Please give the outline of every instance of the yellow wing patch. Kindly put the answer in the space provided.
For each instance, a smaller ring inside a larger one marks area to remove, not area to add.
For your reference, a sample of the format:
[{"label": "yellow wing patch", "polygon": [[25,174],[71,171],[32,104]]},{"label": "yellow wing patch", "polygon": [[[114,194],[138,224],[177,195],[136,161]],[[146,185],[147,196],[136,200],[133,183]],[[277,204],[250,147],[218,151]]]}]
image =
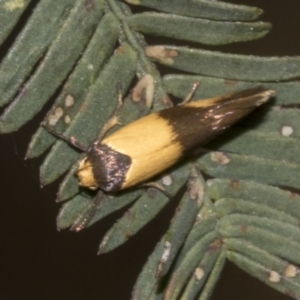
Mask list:
[{"label": "yellow wing patch", "polygon": [[132,159],[132,163],[127,173],[122,189],[129,187],[146,180],[161,172],[176,163],[182,155],[182,148],[179,142],[175,142],[176,134],[173,130],[172,126],[168,124],[168,121],[160,117],[157,113],[153,113],[136,121],[131,123],[112,134],[103,140],[102,143],[121,153],[128,155]]}]

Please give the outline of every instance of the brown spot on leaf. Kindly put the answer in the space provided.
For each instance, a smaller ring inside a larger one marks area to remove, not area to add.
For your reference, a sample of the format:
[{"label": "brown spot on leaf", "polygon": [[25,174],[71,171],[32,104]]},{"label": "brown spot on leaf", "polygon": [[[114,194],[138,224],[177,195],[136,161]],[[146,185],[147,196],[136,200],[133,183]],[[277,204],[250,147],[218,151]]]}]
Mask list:
[{"label": "brown spot on leaf", "polygon": [[242,225],[241,224],[240,229],[243,234],[247,233],[248,226],[246,225]]},{"label": "brown spot on leaf", "polygon": [[240,181],[238,180],[231,180],[230,183],[230,187],[233,189],[239,189],[240,187]]},{"label": "brown spot on leaf", "polygon": [[124,44],[123,44],[120,46],[116,49],[115,49],[114,53],[117,54],[122,54],[124,52],[124,48],[125,48]]},{"label": "brown spot on leaf", "polygon": [[135,214],[133,213],[132,212],[129,208],[125,213],[125,216],[129,219],[134,220],[135,218]]},{"label": "brown spot on leaf", "polygon": [[220,248],[221,247],[223,243],[221,239],[219,239],[215,240],[213,243],[212,242],[208,248],[208,251],[206,252],[211,252],[216,250]]},{"label": "brown spot on leaf", "polygon": [[129,232],[125,231],[124,234],[125,238],[128,239],[133,235]]},{"label": "brown spot on leaf", "polygon": [[85,4],[84,4],[87,11],[90,11],[95,9],[95,4],[93,0],[85,0]]},{"label": "brown spot on leaf", "polygon": [[227,86],[236,86],[238,82],[237,80],[228,79],[224,79],[224,84]]},{"label": "brown spot on leaf", "polygon": [[83,101],[80,106],[79,109],[80,112],[82,112],[86,110],[86,103],[87,102]]},{"label": "brown spot on leaf", "polygon": [[157,193],[157,189],[153,188],[148,188],[147,190],[147,194],[149,198],[154,199],[156,197]]},{"label": "brown spot on leaf", "polygon": [[292,291],[286,291],[283,293],[293,299],[297,299],[296,294]]},{"label": "brown spot on leaf", "polygon": [[295,198],[297,194],[293,192],[289,191],[287,191],[288,197],[292,199],[294,199]]},{"label": "brown spot on leaf", "polygon": [[175,211],[177,212],[175,213],[179,213],[182,209],[182,208],[178,206]]}]

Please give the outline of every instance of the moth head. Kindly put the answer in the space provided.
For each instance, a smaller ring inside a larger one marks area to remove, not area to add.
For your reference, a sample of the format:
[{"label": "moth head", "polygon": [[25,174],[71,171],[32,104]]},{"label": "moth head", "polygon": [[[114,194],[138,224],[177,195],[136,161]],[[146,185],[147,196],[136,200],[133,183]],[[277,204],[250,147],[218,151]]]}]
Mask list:
[{"label": "moth head", "polygon": [[94,175],[92,165],[90,161],[87,157],[84,157],[79,163],[78,169],[76,173],[77,176],[79,180],[79,185],[85,187],[90,188],[88,189],[94,190],[98,189],[97,183],[94,177]]}]

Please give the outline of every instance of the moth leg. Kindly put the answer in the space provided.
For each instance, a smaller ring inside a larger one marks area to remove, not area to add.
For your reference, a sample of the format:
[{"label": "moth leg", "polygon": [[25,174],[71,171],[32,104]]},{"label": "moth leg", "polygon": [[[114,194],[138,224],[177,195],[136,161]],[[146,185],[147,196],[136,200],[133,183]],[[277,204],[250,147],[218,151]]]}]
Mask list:
[{"label": "moth leg", "polygon": [[150,187],[155,188],[160,191],[164,194],[169,198],[170,198],[174,197],[160,184],[156,182],[147,182],[149,183],[145,183],[140,186],[145,187]]},{"label": "moth leg", "polygon": [[76,219],[73,223],[70,229],[71,231],[75,231],[78,232],[87,227],[90,223],[94,217],[97,211],[100,209],[104,193],[100,190],[99,190],[96,196],[86,208]]},{"label": "moth leg", "polygon": [[65,135],[62,133],[57,132],[52,128],[43,122],[41,124],[42,127],[54,136],[65,141],[69,144],[78,149],[79,149],[84,152],[87,152],[88,147],[79,141],[74,137],[73,136],[69,137]]},{"label": "moth leg", "polygon": [[112,114],[103,126],[98,136],[98,140],[101,141],[109,130],[115,126],[117,125],[121,125],[120,121],[119,123],[118,115],[123,105],[122,95],[121,91],[120,86],[121,85],[117,84],[118,94],[118,102],[116,107]]},{"label": "moth leg", "polygon": [[196,91],[200,85],[200,82],[196,82],[198,83],[194,83],[191,90],[185,98],[180,104],[179,102],[179,105],[183,105],[188,103],[189,102],[190,102]]}]

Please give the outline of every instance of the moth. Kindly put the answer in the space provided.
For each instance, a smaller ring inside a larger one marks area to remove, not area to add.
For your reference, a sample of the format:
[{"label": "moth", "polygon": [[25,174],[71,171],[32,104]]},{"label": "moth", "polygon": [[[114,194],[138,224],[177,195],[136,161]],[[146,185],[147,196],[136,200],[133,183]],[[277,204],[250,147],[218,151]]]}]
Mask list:
[{"label": "moth", "polygon": [[172,166],[196,147],[203,146],[258,107],[265,103],[274,95],[274,91],[258,87],[251,89],[230,93],[213,98],[191,102],[152,113],[131,123],[102,139],[103,134],[89,145],[86,150],[86,156],[80,161],[77,173],[80,186],[113,193],[145,182]]}]

